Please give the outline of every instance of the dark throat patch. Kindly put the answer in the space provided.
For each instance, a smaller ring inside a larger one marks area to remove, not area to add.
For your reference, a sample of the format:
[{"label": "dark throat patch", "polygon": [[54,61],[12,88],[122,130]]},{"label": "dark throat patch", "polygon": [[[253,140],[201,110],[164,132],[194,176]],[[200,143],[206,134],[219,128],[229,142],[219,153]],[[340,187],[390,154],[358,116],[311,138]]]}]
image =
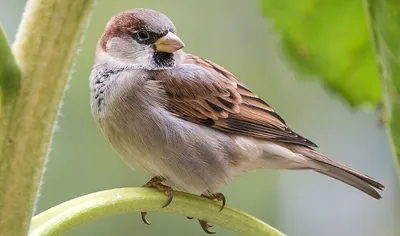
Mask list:
[{"label": "dark throat patch", "polygon": [[173,67],[175,62],[174,56],[173,53],[161,52],[159,52],[155,51],[153,55],[154,60],[155,64],[159,67]]}]

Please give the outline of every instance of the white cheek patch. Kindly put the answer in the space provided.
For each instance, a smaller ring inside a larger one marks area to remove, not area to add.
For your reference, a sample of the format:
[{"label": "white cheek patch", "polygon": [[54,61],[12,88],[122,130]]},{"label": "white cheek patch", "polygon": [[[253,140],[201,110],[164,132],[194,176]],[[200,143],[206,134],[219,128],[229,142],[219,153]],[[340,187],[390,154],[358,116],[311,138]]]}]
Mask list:
[{"label": "white cheek patch", "polygon": [[107,52],[114,61],[119,65],[130,67],[142,68],[146,69],[151,67],[153,63],[153,56],[154,50],[151,45],[143,45],[139,44],[133,40],[132,41],[116,37],[111,39],[107,43]]}]

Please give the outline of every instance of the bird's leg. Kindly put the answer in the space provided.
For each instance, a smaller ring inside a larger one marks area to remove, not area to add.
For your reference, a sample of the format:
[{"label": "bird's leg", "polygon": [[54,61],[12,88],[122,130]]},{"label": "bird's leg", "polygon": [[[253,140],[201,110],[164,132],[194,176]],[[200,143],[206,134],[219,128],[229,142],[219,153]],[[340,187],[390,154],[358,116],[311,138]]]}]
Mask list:
[{"label": "bird's leg", "polygon": [[[151,179],[145,184],[141,187],[145,187],[156,188],[163,192],[168,196],[168,200],[167,201],[162,207],[163,208],[167,207],[172,201],[173,197],[173,189],[170,187],[163,184],[161,183],[166,180],[164,177],[156,176],[158,177],[154,177]],[[146,218],[147,212],[141,212],[141,216],[144,223],[148,225],[150,225],[149,221]]]},{"label": "bird's leg", "polygon": [[[216,200],[222,202],[221,206],[220,211],[222,211],[226,204],[226,200],[225,196],[221,193],[220,192],[214,193],[206,192],[200,195],[211,200]],[[213,225],[204,220],[198,220],[203,230],[208,234],[214,234],[217,232],[210,231],[209,228],[213,227]],[[186,217],[189,219],[194,219],[191,217]]]}]

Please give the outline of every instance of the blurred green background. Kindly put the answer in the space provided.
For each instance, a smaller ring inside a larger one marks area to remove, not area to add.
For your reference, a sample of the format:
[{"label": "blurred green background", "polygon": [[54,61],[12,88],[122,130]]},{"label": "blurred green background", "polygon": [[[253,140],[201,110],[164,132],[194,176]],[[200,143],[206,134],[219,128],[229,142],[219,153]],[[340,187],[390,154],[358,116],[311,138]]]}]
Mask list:
[{"label": "blurred green background", "polygon": [[[294,130],[314,141],[320,146],[319,151],[366,173],[374,177],[386,186],[382,200],[377,201],[346,185],[315,173],[300,171],[258,171],[236,179],[222,189],[228,200],[229,205],[252,214],[289,235],[333,235],[393,236],[400,235],[400,190],[396,178],[395,169],[384,129],[379,124],[379,112],[372,110],[351,110],[341,98],[328,92],[317,82],[301,82],[295,79],[296,74],[287,63],[278,43],[279,37],[272,32],[267,21],[262,15],[258,1],[224,0],[215,1],[177,0],[173,1],[157,0],[117,0],[113,1],[99,0],[95,10],[64,99],[42,187],[37,213],[70,199],[96,191],[118,187],[139,186],[146,182],[148,178],[128,168],[102,136],[90,114],[88,79],[93,60],[96,42],[110,17],[123,10],[139,7],[151,8],[167,14],[177,26],[179,35],[186,45],[186,51],[213,60],[237,75],[247,86],[273,106]],[[105,218],[77,227],[64,235],[204,235],[197,222],[180,216],[151,212],[148,217],[152,226],[143,225],[138,212]],[[12,42],[14,37],[26,0],[0,0],[0,22]],[[216,230],[220,236],[235,234],[216,226]]]}]

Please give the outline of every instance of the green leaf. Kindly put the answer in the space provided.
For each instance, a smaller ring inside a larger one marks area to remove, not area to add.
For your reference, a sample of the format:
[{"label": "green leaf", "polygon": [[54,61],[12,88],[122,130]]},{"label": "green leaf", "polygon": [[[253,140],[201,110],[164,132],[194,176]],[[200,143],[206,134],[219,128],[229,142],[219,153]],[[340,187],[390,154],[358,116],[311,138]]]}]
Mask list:
[{"label": "green leaf", "polygon": [[274,30],[280,34],[282,43],[287,56],[300,71],[307,75],[315,75],[321,79],[326,87],[340,94],[352,105],[370,104],[375,105],[381,103],[381,88],[379,82],[378,72],[376,67],[374,53],[369,36],[366,18],[364,12],[362,0],[265,0],[261,0],[263,11],[272,24]]},{"label": "green leaf", "polygon": [[384,93],[384,117],[388,132],[391,138],[393,150],[396,155],[399,176],[400,178],[400,42],[400,2],[397,0],[365,0],[366,8],[369,15],[371,31],[375,45],[382,85]]},{"label": "green leaf", "polygon": [[19,68],[12,53],[12,52],[5,35],[1,27],[0,28],[0,118],[3,113],[4,115],[4,110],[11,106],[12,102],[18,93],[20,85],[21,73]]}]

